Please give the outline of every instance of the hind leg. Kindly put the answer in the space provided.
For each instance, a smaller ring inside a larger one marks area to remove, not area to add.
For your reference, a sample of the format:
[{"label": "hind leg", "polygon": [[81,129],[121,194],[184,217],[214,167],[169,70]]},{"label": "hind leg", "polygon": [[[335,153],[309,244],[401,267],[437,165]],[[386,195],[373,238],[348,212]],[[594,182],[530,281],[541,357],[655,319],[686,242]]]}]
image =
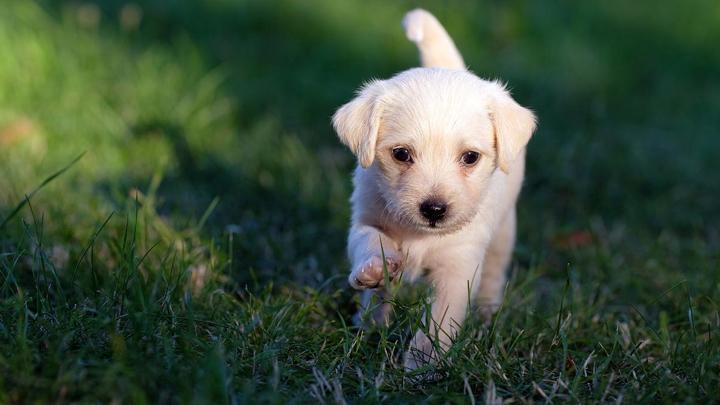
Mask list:
[{"label": "hind leg", "polygon": [[513,208],[502,221],[489,245],[484,261],[479,293],[477,298],[480,310],[483,317],[486,322],[490,322],[493,315],[498,310],[503,298],[504,289],[505,289],[507,269],[510,263],[515,240],[516,228],[516,214]]}]

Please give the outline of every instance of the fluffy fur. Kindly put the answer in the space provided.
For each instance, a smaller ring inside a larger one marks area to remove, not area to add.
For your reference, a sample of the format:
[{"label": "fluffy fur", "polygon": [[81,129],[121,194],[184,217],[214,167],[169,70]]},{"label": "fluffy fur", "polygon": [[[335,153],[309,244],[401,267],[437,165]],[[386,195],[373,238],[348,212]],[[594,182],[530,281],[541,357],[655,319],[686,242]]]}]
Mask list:
[{"label": "fluffy fur", "polygon": [[[500,303],[515,236],[515,206],[524,174],[525,148],[536,126],[533,112],[517,104],[501,84],[481,79],[464,69],[464,62],[447,33],[431,13],[415,9],[407,14],[403,22],[408,38],[417,44],[424,67],[407,70],[387,80],[376,80],[365,85],[354,99],[339,109],[333,117],[333,124],[340,139],[357,156],[359,165],[354,174],[354,192],[351,199],[353,213],[348,242],[348,253],[352,266],[349,282],[354,288],[366,290],[362,299],[363,306],[369,305],[373,293],[384,296],[383,252],[391,279],[404,272],[403,278],[411,280],[423,276],[432,284],[434,293],[428,334],[417,332],[405,357],[405,367],[411,370],[438,357],[434,347],[447,348],[466,316],[469,302],[478,301],[486,314],[491,314]],[[447,209],[440,220],[429,220],[420,207],[429,201],[441,203]],[[376,322],[387,322],[388,305],[383,303],[372,316]],[[399,161],[394,154],[398,147],[407,150],[412,162]],[[468,165],[464,156],[470,152],[479,153],[478,161]]]}]

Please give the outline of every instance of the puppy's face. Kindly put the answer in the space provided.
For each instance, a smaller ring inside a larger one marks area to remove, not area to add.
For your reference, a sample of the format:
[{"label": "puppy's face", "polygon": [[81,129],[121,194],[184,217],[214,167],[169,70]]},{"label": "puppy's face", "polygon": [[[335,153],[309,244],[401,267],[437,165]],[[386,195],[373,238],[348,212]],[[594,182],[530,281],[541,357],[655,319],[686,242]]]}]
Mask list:
[{"label": "puppy's face", "polygon": [[413,86],[394,100],[386,103],[381,120],[375,152],[375,163],[380,174],[381,190],[391,216],[408,225],[430,232],[448,232],[458,229],[472,218],[495,166],[493,127],[482,94],[446,92],[435,86]]},{"label": "puppy's face", "polygon": [[484,81],[467,72],[436,69],[412,69],[386,81],[372,83],[364,88],[356,99],[341,108],[332,119],[341,138],[356,154],[362,167],[372,167],[378,174],[377,179],[387,210],[398,222],[424,233],[448,233],[459,229],[476,215],[479,203],[488,189],[490,177],[498,166],[506,172],[515,156],[527,142],[534,127],[534,117],[531,112],[516,104],[499,84]]}]

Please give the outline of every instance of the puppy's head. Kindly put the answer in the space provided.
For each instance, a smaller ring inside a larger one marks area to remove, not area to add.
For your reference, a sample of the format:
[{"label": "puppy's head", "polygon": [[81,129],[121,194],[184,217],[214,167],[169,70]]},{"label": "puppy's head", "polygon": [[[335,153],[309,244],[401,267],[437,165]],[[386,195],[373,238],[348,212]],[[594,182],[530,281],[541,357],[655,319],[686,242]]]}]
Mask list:
[{"label": "puppy's head", "polygon": [[333,124],[342,142],[352,150],[362,167],[377,171],[380,189],[389,213],[400,222],[417,230],[435,233],[447,233],[459,229],[476,215],[480,200],[487,191],[492,173],[498,168],[507,173],[511,168],[514,160],[527,144],[535,127],[535,117],[532,112],[516,103],[501,84],[482,80],[467,71],[417,68],[402,73],[388,80],[371,82],[363,87],[356,98],[340,108],[333,117]]}]

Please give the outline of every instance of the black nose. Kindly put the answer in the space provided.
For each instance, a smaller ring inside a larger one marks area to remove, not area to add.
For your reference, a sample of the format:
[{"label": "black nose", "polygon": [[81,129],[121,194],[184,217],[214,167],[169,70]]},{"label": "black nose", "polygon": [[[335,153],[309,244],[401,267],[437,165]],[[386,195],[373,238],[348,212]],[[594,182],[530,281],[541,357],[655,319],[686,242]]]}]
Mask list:
[{"label": "black nose", "polygon": [[422,215],[432,223],[436,222],[442,219],[445,215],[447,211],[447,204],[443,202],[436,200],[427,200],[420,205],[420,211]]}]

